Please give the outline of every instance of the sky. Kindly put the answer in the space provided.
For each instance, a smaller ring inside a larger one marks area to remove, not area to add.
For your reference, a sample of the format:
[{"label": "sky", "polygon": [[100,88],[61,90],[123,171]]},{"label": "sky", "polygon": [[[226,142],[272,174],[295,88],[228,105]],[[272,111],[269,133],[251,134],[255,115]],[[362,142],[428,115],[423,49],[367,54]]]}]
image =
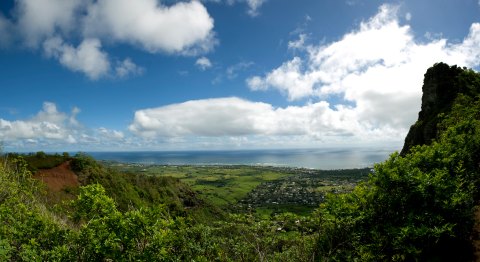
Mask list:
[{"label": "sky", "polygon": [[17,152],[216,150],[357,147],[387,147],[400,150],[409,127],[416,121],[421,105],[423,75],[428,68],[439,61],[479,70],[480,62],[480,0],[416,0],[394,1],[360,0],[208,0],[201,1],[149,0],[1,0],[0,5],[0,140],[3,150]]}]

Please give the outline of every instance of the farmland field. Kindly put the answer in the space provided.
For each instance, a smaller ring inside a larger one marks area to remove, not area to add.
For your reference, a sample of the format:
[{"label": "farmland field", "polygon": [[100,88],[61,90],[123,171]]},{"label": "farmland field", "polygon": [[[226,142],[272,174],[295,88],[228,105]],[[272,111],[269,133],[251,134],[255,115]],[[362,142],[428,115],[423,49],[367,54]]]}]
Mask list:
[{"label": "farmland field", "polygon": [[[312,209],[317,206],[323,200],[323,196],[327,193],[345,192],[350,190],[360,181],[366,179],[370,169],[329,170],[329,171],[309,169],[237,165],[222,166],[170,165],[149,165],[106,162],[109,166],[117,168],[124,172],[141,173],[152,176],[171,176],[189,184],[193,189],[217,205],[225,207],[241,206],[245,208],[254,206],[258,211],[275,210],[279,208],[294,211],[301,207]],[[305,208],[300,209],[304,212]]]}]

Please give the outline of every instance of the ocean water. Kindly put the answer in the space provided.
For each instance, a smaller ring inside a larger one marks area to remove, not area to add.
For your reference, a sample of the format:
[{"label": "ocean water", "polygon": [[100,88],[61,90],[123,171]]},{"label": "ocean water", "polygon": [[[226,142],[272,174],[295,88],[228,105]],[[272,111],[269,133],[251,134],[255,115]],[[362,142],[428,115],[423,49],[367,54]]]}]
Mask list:
[{"label": "ocean water", "polygon": [[88,152],[88,154],[98,160],[116,161],[126,163],[154,164],[163,165],[256,165],[307,168],[330,170],[333,169],[341,169],[371,167],[376,163],[386,160],[395,149],[364,149],[359,148],[347,149],[306,149],[284,150],[250,150],[228,151],[172,151],[168,152],[164,151],[130,152]]}]

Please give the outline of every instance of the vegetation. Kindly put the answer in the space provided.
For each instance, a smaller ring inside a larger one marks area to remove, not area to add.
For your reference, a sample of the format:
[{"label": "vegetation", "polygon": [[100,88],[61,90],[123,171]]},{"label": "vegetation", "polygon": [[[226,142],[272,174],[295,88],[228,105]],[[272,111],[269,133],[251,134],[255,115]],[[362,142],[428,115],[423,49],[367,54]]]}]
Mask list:
[{"label": "vegetation", "polygon": [[[72,161],[72,169],[77,173],[79,181],[81,185],[100,184],[105,188],[107,195],[114,199],[120,210],[125,211],[132,209],[137,209],[143,207],[152,207],[160,203],[167,206],[172,213],[176,215],[184,214],[186,207],[195,210],[209,205],[202,199],[187,185],[183,183],[177,178],[169,176],[151,176],[144,174],[140,174],[120,172],[116,169],[108,168],[98,163],[92,158],[83,154],[78,154]],[[202,210],[208,212],[218,212],[213,206],[209,206],[208,210]]]},{"label": "vegetation", "polygon": [[332,170],[317,170],[297,168],[280,167],[235,165],[229,166],[190,166],[148,165],[105,162],[106,165],[121,171],[136,174],[140,173],[152,177],[174,177],[187,184],[197,192],[216,205],[225,208],[231,207],[242,208],[246,206],[263,207],[277,205],[274,209],[278,209],[279,205],[283,205],[282,211],[288,211],[297,210],[299,205],[307,210],[311,210],[323,201],[323,196],[328,192],[342,192],[351,191],[354,185],[367,177],[370,169]]},{"label": "vegetation", "polygon": [[174,177],[189,185],[194,190],[215,204],[221,206],[230,206],[246,196],[250,191],[263,182],[275,180],[291,175],[290,171],[268,167],[244,166],[156,166],[130,165],[126,164],[110,163],[109,166],[114,166],[121,171],[132,173],[141,173],[150,177]]},{"label": "vegetation", "polygon": [[[232,167],[215,167],[206,178],[195,174],[192,167],[184,167],[183,173],[165,169],[171,176],[151,174],[147,172],[120,171],[106,167],[81,154],[67,159],[76,173],[81,186],[75,189],[67,189],[73,198],[58,205],[45,198],[45,187],[37,180],[32,178],[32,161],[28,162],[28,157],[13,155],[2,157],[0,169],[0,261],[263,261],[469,261],[473,260],[472,241],[475,207],[479,201],[480,166],[480,75],[474,71],[446,66],[456,72],[447,78],[431,73],[426,83],[437,83],[441,88],[424,88],[424,96],[431,96],[430,91],[455,86],[455,97],[435,115],[435,121],[428,123],[431,140],[415,141],[407,139],[403,154],[393,153],[388,160],[375,166],[368,178],[352,182],[358,184],[343,191],[329,188],[324,176],[320,192],[326,196],[314,213],[299,214],[263,212],[269,207],[260,206],[259,210],[223,211],[209,201],[216,199],[207,194],[197,194],[196,190],[234,187],[238,181],[244,181],[248,186],[235,193],[235,197],[221,196],[229,204],[249,197],[248,192],[260,192],[262,187],[274,181],[282,185],[290,181],[312,181],[300,176],[276,175],[264,169],[264,181],[256,180],[255,185]],[[438,64],[429,72],[445,72],[446,65]],[[410,133],[423,132],[416,123]]]},{"label": "vegetation", "polygon": [[[478,198],[480,151],[480,75],[469,70],[464,70],[452,81],[457,85],[462,85],[463,93],[459,93],[451,106],[451,111],[438,115],[436,140],[427,145],[416,145],[403,157],[396,153],[383,163],[376,165],[373,173],[368,181],[356,187],[351,194],[333,195],[318,209],[319,227],[319,237],[316,250],[319,257],[335,260],[421,260],[468,261],[472,259],[469,240],[472,233],[474,208]],[[435,66],[445,67],[444,63]]]},{"label": "vegetation", "polygon": [[[55,167],[67,161],[71,160],[70,155],[66,152],[61,155],[59,154],[48,154],[40,150],[39,152],[27,154],[28,155],[21,155],[24,160],[28,163],[27,167],[30,172],[35,172],[41,169],[47,169]],[[7,155],[7,159],[10,158],[15,159],[19,157],[20,155],[16,153],[10,153]]]}]

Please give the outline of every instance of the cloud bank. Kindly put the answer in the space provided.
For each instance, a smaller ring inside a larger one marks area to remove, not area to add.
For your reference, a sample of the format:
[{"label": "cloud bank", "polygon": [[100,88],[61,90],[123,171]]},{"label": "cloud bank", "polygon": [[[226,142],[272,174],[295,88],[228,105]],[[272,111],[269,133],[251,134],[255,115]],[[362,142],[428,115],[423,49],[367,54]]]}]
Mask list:
[{"label": "cloud bank", "polygon": [[[289,42],[288,49],[297,51],[292,58],[263,74],[250,77],[245,81],[252,92],[280,92],[291,105],[279,107],[267,103],[232,97],[193,100],[175,104],[137,110],[129,126],[122,131],[102,127],[90,129],[82,128],[76,119],[79,110],[75,109],[70,113],[61,113],[53,103],[45,103],[42,110],[31,119],[12,121],[0,119],[0,139],[19,148],[29,143],[64,145],[75,142],[77,148],[148,149],[230,148],[235,145],[241,148],[290,147],[311,147],[329,144],[349,146],[379,144],[400,146],[410,125],[414,122],[420,109],[423,75],[427,68],[440,61],[461,66],[476,67],[480,62],[480,24],[475,23],[471,25],[468,35],[460,42],[452,43],[443,38],[435,38],[425,41],[417,41],[410,26],[400,24],[396,6],[382,5],[375,16],[359,24],[358,28],[346,34],[337,41],[312,45],[308,37],[300,35],[298,40]],[[102,48],[103,39],[91,31],[88,39],[84,38],[77,46],[67,42],[64,37],[54,34],[44,38],[39,42],[46,55],[59,61],[67,68],[81,72],[93,79],[100,78],[114,68],[119,76],[141,71],[129,58],[115,63]],[[46,32],[53,32],[74,30],[69,26],[70,20],[59,15],[53,27],[42,26]],[[140,36],[136,36],[127,42],[151,52],[158,52],[143,44]],[[228,75],[235,78],[238,71],[249,67],[253,63],[249,62],[232,68]],[[199,58],[196,65],[208,67],[210,60]],[[112,38],[119,42],[126,41],[117,32]],[[74,5],[75,1],[71,0],[71,6],[82,9],[82,5]],[[181,52],[174,49],[165,52]]]},{"label": "cloud bank", "polygon": [[187,52],[192,49],[199,48],[203,51],[208,51],[212,47],[211,43],[204,43],[211,40],[213,27],[213,20],[208,13],[205,7],[198,1],[184,2],[180,2],[168,7],[161,5],[155,0],[138,0],[134,1],[126,0],[101,0],[87,7],[88,12],[84,19],[84,35],[91,37],[103,38],[113,41],[130,43],[153,53],[161,52],[174,53],[178,53]]},{"label": "cloud bank", "polygon": [[[197,1],[179,2],[167,7],[155,0],[102,0],[94,1],[72,0],[17,0],[15,4],[12,20],[8,20],[0,14],[0,32],[2,36],[0,47],[6,46],[12,37],[12,32],[17,32],[16,37],[24,46],[36,50],[40,49],[49,57],[57,60],[64,66],[70,70],[83,73],[92,80],[107,76],[122,77],[138,74],[141,68],[128,58],[114,59],[122,62],[112,62],[112,58],[101,47],[105,45],[125,44],[150,53],[162,53],[180,55],[196,55],[211,51],[217,42],[213,29],[214,22],[201,2]],[[92,62],[100,62],[99,66],[93,66]]]},{"label": "cloud bank", "polygon": [[[427,42],[416,41],[410,26],[400,24],[396,6],[382,5],[375,16],[361,23],[357,29],[346,34],[337,41],[318,45],[307,44],[307,39],[305,35],[289,43],[289,48],[299,51],[304,50],[304,56],[297,55],[264,75],[252,76],[245,81],[253,92],[268,92],[277,91],[285,95],[288,101],[296,101],[297,106],[276,107],[266,103],[248,101],[236,97],[187,101],[183,103],[153,108],[138,110],[128,130],[144,138],[183,137],[247,137],[265,141],[273,136],[279,141],[294,138],[301,140],[304,144],[331,141],[347,144],[353,144],[361,142],[370,143],[381,141],[401,145],[410,125],[415,122],[420,106],[423,75],[427,68],[440,61],[461,66],[474,67],[479,65],[480,57],[480,24],[472,24],[469,33],[462,42],[453,44],[442,38],[434,39]],[[302,107],[297,105],[302,101],[306,101]]]},{"label": "cloud bank", "polygon": [[[339,107],[332,109],[328,102],[323,101],[302,106],[275,107],[266,103],[249,101],[235,97],[197,100],[155,108],[140,110],[136,112],[132,123],[129,127],[130,131],[144,138],[175,137],[235,137],[248,136],[263,140],[273,137],[281,137],[285,140],[287,136],[294,136],[301,137],[307,141],[317,140],[322,141],[333,139],[338,140],[354,136],[363,137],[363,140],[376,140],[379,132],[367,125],[362,124],[358,119],[357,112],[351,108]],[[380,139],[393,139],[398,135],[398,131],[393,127],[388,130],[388,136]]]},{"label": "cloud bank", "polygon": [[58,111],[56,106],[54,103],[46,102],[43,105],[43,109],[30,119],[24,120],[8,121],[0,118],[0,140],[10,142],[8,141],[21,140],[26,140],[31,143],[44,140],[52,140],[61,141],[69,143],[73,143],[76,142],[71,133],[71,129],[75,127],[78,123],[75,118],[77,110],[74,110],[70,116],[68,114]]},{"label": "cloud bank", "polygon": [[445,39],[435,39],[429,42],[416,42],[409,26],[399,24],[396,6],[382,5],[377,15],[360,24],[359,29],[345,35],[338,41],[324,45],[305,45],[305,37],[301,36],[299,40],[288,43],[290,47],[299,48],[304,47],[308,52],[305,58],[297,56],[262,76],[254,76],[246,80],[251,90],[278,90],[287,96],[289,100],[298,100],[311,97],[323,97],[333,94],[343,94],[345,99],[354,102],[360,102],[359,97],[366,93],[372,92],[385,95],[396,94],[417,93],[422,82],[423,72],[434,63],[442,61],[448,63],[472,67],[478,65],[478,59],[480,55],[480,49],[476,48],[480,42],[480,24],[472,24],[469,35],[460,44],[451,44]]},{"label": "cloud bank", "polygon": [[0,118],[0,140],[4,145],[7,150],[12,149],[16,151],[25,151],[39,150],[44,151],[45,149],[62,151],[69,150],[77,151],[82,150],[117,150],[131,143],[131,139],[127,139],[122,131],[108,129],[103,127],[97,128],[86,128],[77,120],[77,116],[80,112],[79,108],[75,107],[68,113],[60,111],[54,102],[44,102],[41,110],[32,117],[28,119],[11,121]]}]

